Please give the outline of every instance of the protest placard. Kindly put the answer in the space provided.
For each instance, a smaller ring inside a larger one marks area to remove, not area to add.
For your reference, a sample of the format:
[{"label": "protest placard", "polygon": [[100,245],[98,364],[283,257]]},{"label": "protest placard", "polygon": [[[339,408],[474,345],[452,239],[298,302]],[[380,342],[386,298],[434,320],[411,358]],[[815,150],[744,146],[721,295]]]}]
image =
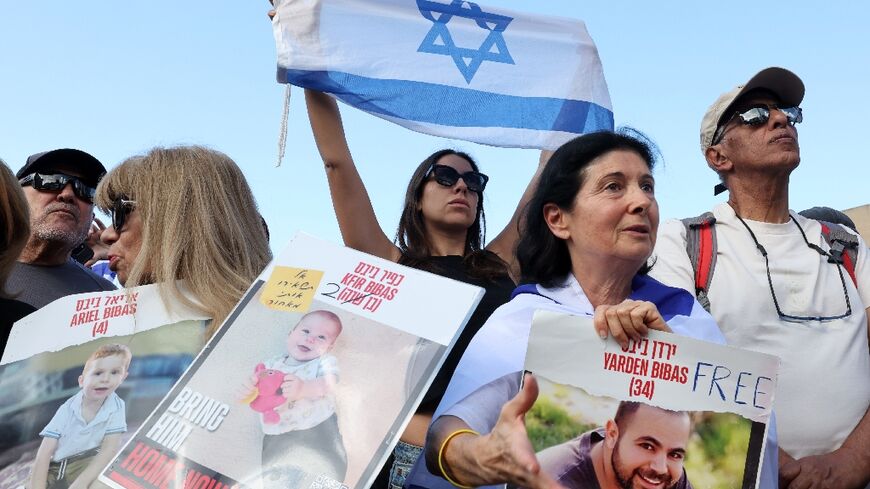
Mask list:
[{"label": "protest placard", "polygon": [[180,381],[99,478],[112,487],[147,489],[182,487],[233,487],[362,488],[370,485],[414,411],[446,355],[483,293],[482,289],[400,265],[304,235],[297,235],[279,257],[266,269]]},{"label": "protest placard", "polygon": [[70,484],[91,466],[94,476],[85,476],[91,483],[103,466],[153,410],[191,363],[204,345],[207,318],[179,303],[171,303],[171,313],[161,298],[157,286],[151,285],[121,290],[80,294],[61,298],[17,322],[12,329],[0,368],[0,489],[18,488],[30,481],[29,487],[57,487]]},{"label": "protest placard", "polygon": [[529,435],[543,469],[569,489],[598,488],[601,478],[613,477],[618,482],[652,487],[710,489],[739,487],[749,489],[757,487],[775,389],[779,360],[775,357],[657,331],[622,348],[613,338],[600,339],[590,318],[538,310],[532,328],[524,367],[536,375],[541,393],[526,419]]}]

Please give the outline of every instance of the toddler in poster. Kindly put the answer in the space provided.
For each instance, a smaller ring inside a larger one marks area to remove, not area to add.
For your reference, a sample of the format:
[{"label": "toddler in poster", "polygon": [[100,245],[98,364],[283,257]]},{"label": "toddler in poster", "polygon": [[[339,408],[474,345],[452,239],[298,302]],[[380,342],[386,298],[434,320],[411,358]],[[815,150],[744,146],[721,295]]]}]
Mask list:
[{"label": "toddler in poster", "polygon": [[309,487],[314,480],[322,481],[325,476],[340,484],[346,476],[347,458],[338,425],[333,390],[338,381],[339,370],[336,357],[329,353],[342,330],[342,322],[336,314],[323,310],[315,310],[304,315],[287,337],[287,353],[271,358],[256,366],[255,377],[258,387],[252,396],[251,408],[259,412],[264,436],[262,447],[262,479],[264,487]]},{"label": "toddler in poster", "polygon": [[62,404],[48,424],[39,434],[42,438],[28,484],[29,489],[83,489],[88,487],[117,452],[121,444],[121,434],[127,431],[124,401],[114,392],[127,377],[132,355],[127,346],[119,344],[107,344],[101,346],[89,356],[77,381],[82,389]]}]

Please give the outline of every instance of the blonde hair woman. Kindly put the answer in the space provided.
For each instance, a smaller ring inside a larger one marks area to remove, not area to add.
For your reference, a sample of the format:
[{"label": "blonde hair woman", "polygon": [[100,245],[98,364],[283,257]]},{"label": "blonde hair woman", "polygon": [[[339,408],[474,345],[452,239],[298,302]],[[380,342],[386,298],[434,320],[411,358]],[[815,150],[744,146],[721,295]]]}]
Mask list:
[{"label": "blonde hair woman", "polygon": [[5,289],[5,285],[15,263],[26,243],[30,233],[28,204],[18,180],[4,162],[0,159],[0,311],[4,311],[0,315],[0,353],[5,347],[10,328],[14,322],[35,310],[31,305],[12,299],[10,292]]},{"label": "blonde hair woman", "polygon": [[[107,174],[98,186],[95,202],[104,211],[112,215],[112,225],[102,233],[102,241],[109,245],[109,268],[116,272],[120,282],[127,287],[155,283],[161,284],[161,295],[178,297],[185,305],[194,307],[208,314],[213,320],[207,334],[211,336],[271,258],[267,237],[250,188],[242,172],[232,159],[220,152],[198,146],[183,146],[170,148],[156,147],[143,156],[129,158]],[[195,303],[179,291],[175,280],[184,280],[186,289],[196,299]]]}]

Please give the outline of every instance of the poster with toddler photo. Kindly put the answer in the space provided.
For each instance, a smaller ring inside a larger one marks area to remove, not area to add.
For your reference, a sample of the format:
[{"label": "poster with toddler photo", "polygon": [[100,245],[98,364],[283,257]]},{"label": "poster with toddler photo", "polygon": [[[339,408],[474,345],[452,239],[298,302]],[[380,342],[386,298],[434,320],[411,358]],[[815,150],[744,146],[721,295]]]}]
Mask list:
[{"label": "poster with toddler photo", "polygon": [[14,324],[0,367],[0,489],[41,488],[87,487],[152,411],[191,363],[204,344],[205,318],[179,304],[169,314],[154,285],[125,290],[80,294],[59,299]]},{"label": "poster with toddler photo", "polygon": [[688,489],[757,488],[778,369],[778,358],[657,331],[623,348],[612,338],[600,340],[592,324],[592,318],[538,311],[533,324],[524,368],[534,373],[540,390],[537,400],[526,416],[527,430],[543,471],[569,489],[590,489],[607,486]]},{"label": "poster with toddler photo", "polygon": [[425,393],[444,357],[482,295],[482,289],[409,268],[304,235],[297,235],[283,253],[267,268],[175,388],[99,479],[112,487],[144,489],[178,487],[325,488],[368,488]]}]

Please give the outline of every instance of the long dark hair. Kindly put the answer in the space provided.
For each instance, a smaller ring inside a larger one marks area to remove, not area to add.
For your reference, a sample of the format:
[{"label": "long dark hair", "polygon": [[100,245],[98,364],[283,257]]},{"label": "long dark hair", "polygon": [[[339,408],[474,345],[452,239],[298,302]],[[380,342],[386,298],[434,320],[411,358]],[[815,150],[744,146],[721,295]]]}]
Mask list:
[{"label": "long dark hair", "polygon": [[[538,283],[546,287],[552,287],[558,284],[564,276],[571,272],[571,259],[565,241],[553,235],[544,218],[544,205],[553,204],[566,211],[571,209],[575,198],[583,184],[586,169],[593,160],[611,151],[626,150],[634,152],[643,158],[650,170],[654,167],[658,151],[653,143],[641,133],[632,129],[622,129],[618,132],[599,132],[583,135],[564,144],[553,154],[542,173],[537,188],[526,209],[523,231],[518,244],[517,255],[521,271],[521,283]],[[648,273],[649,267],[645,264],[638,273]]]},{"label": "long dark hair", "polygon": [[[479,171],[478,165],[468,154],[450,149],[442,149],[430,155],[420,163],[414,172],[406,190],[403,208],[395,238],[402,255],[398,263],[405,265],[437,273],[439,268],[431,262],[431,246],[425,228],[420,202],[423,188],[432,166],[445,156],[454,155],[466,159],[474,171]],[[463,254],[466,272],[474,278],[493,279],[507,275],[507,264],[496,255],[484,250],[485,236],[485,214],[483,206],[483,195],[479,195],[475,220],[467,231]]]}]

